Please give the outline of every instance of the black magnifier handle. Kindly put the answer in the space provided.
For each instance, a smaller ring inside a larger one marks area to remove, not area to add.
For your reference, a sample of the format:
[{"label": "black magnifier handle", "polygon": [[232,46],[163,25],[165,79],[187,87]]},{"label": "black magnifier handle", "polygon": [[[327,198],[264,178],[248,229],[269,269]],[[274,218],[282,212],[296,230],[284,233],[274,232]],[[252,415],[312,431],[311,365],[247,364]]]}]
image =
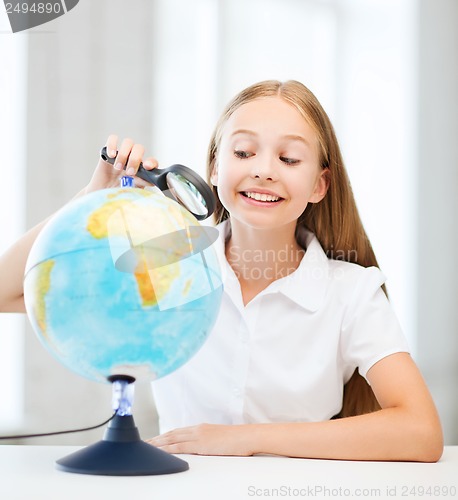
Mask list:
[{"label": "black magnifier handle", "polygon": [[[167,172],[163,170],[157,168],[150,171],[144,168],[141,161],[136,176],[146,181],[155,185],[162,190],[167,189],[167,185],[165,176]],[[102,159],[106,162],[114,165],[116,156],[115,158],[109,157],[107,153],[107,148],[103,147],[100,154]],[[127,168],[124,166],[124,170]]]}]

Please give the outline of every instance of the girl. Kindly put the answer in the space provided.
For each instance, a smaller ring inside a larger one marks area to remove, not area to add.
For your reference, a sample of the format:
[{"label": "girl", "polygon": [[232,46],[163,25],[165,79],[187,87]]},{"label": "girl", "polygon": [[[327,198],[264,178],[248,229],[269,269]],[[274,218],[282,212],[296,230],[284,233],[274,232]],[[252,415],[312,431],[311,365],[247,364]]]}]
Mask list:
[{"label": "girl", "polygon": [[[432,398],[413,360],[384,292],[384,279],[360,220],[332,125],[315,96],[299,82],[265,81],[247,88],[231,101],[217,125],[209,147],[208,176],[217,198],[216,221],[221,234],[219,243],[225,291],[217,322],[205,345],[184,367],[152,384],[163,433],[148,442],[172,453],[193,453],[213,455],[248,455],[264,453],[298,457],[361,460],[387,460],[438,461],[443,451],[442,429]],[[22,238],[0,261],[1,280],[12,285],[0,293],[0,311],[23,311],[22,279],[25,260],[40,225]],[[134,176],[145,151],[142,146],[125,139],[118,148],[116,135],[108,137],[107,148],[116,159],[114,168],[101,160],[86,191],[117,185],[121,169],[127,164],[127,173]],[[158,165],[152,157],[143,162],[148,169]]]}]

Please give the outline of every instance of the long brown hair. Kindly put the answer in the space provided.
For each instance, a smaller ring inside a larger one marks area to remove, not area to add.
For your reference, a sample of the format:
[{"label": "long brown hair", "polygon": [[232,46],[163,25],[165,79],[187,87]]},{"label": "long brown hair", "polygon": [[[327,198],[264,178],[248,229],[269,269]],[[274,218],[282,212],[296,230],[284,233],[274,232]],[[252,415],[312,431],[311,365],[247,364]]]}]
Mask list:
[{"label": "long brown hair", "polygon": [[[252,85],[241,92],[228,104],[216,126],[209,146],[207,160],[207,175],[209,182],[216,161],[223,128],[228,119],[240,106],[253,100],[265,97],[279,96],[298,110],[317,135],[320,148],[319,160],[322,169],[327,169],[329,173],[329,185],[327,193],[320,203],[309,203],[298,221],[298,225],[302,225],[314,233],[329,258],[337,255],[341,258],[361,265],[365,267],[378,266],[376,258],[359,216],[349,179],[344,164],[334,129],[326,113],[317,99],[309,89],[299,82],[291,80],[286,82],[269,80]],[[356,369],[352,376],[345,386],[342,410],[336,417],[353,416],[378,410],[380,407],[370,387]],[[217,201],[214,220],[219,223],[228,218],[229,214],[219,200],[217,186],[212,187]]]}]

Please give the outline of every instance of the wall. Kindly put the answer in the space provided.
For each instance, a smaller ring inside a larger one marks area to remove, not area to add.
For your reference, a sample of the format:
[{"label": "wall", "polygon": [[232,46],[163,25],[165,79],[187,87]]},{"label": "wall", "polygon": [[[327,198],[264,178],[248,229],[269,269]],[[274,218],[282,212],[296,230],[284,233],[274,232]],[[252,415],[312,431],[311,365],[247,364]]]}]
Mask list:
[{"label": "wall", "polygon": [[417,275],[418,288],[417,293],[417,339],[419,363],[439,408],[447,442],[458,445],[458,266],[456,256],[458,245],[458,193],[458,60],[457,56],[458,38],[458,2],[454,0],[420,0],[418,15],[419,26],[418,77],[418,173],[412,181],[417,183],[418,264]]},{"label": "wall", "polygon": [[[0,164],[0,215],[1,219],[0,242],[0,256],[15,241],[21,236],[25,228],[24,186],[25,182],[25,154],[24,141],[26,110],[25,97],[26,93],[27,39],[1,35],[9,26],[6,12],[3,17],[0,8],[0,59],[2,69],[0,73],[0,148],[2,152],[2,160]],[[23,342],[25,319],[22,314],[0,314],[0,379],[2,383],[2,399],[3,407],[0,413],[0,432],[13,432],[22,426],[23,404],[22,388],[23,384]],[[0,286],[4,285],[0,278]]]}]

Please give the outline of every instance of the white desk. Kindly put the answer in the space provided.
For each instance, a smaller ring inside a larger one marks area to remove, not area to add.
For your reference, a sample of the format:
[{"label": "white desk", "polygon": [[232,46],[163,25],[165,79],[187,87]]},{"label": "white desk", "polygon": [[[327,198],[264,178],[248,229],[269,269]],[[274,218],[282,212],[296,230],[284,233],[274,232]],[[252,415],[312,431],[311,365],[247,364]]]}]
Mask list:
[{"label": "white desk", "polygon": [[182,473],[159,476],[121,477],[81,475],[55,470],[55,460],[75,451],[79,447],[57,446],[7,446],[0,446],[0,500],[71,500],[75,499],[126,500],[144,499],[167,500],[235,500],[285,498],[289,499],[326,498],[395,498],[434,499],[453,498],[458,500],[458,446],[447,447],[440,462],[436,464],[375,462],[355,462],[299,459],[265,456],[240,458],[228,457],[180,456],[189,462],[190,470]]}]

